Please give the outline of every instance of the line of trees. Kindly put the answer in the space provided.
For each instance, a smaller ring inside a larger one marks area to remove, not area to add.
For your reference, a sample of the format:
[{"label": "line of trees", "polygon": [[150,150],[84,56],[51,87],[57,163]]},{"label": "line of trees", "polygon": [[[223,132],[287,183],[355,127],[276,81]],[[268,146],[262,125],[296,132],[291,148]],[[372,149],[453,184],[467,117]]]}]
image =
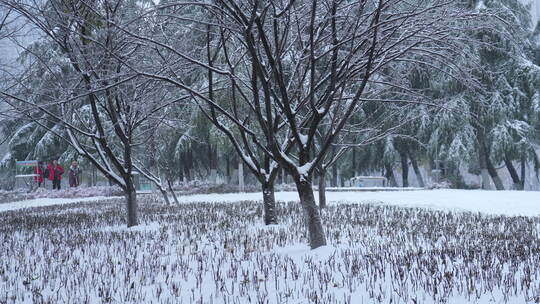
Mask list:
[{"label": "line of trees", "polygon": [[[537,146],[540,111],[539,101],[538,34],[531,32],[526,10],[517,0],[499,0],[490,2],[425,0],[324,0],[268,0],[200,1],[186,2],[52,0],[44,1],[0,0],[0,7],[16,15],[42,37],[26,47],[20,59],[20,73],[5,73],[0,98],[18,115],[0,120],[3,132],[10,137],[11,158],[33,158],[53,151],[69,159],[80,155],[125,192],[127,226],[138,225],[137,202],[132,172],[136,171],[153,181],[168,204],[174,181],[214,176],[220,171],[229,178],[240,161],[262,187],[265,224],[277,224],[274,187],[280,175],[290,176],[296,188],[304,211],[311,248],[326,245],[323,225],[313,191],[313,182],[319,178],[319,203],[324,206],[325,176],[332,170],[332,184],[337,184],[338,166],[347,162],[348,175],[380,170],[395,186],[394,166],[401,164],[402,186],[408,186],[408,169],[410,163],[421,187],[426,183],[420,168],[427,161],[432,168],[441,167],[444,177],[460,182],[460,166],[476,164],[478,173],[493,180],[498,189],[503,188],[494,166],[504,162],[517,188],[523,189],[525,164],[531,162],[538,168]],[[0,37],[10,37],[9,32],[0,27]],[[521,177],[517,172],[513,162],[521,162]]]}]

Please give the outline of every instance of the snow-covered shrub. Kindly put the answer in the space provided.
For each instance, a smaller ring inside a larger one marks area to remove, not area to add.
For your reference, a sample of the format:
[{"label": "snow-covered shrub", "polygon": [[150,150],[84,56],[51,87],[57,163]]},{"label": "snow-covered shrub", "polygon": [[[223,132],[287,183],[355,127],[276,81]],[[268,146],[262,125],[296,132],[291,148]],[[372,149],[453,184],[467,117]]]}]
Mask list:
[{"label": "snow-covered shrub", "polygon": [[34,196],[36,198],[75,198],[82,197],[105,196],[107,197],[112,196],[123,196],[123,191],[120,187],[116,186],[95,186],[93,187],[85,187],[69,188],[58,190],[52,190],[41,188],[39,188],[35,191]]},{"label": "snow-covered shrub", "polygon": [[[239,186],[234,184],[219,184],[203,181],[194,180],[196,181],[185,182],[175,185],[174,190],[178,191],[182,194],[186,195],[197,194],[222,193],[230,193],[239,192]],[[261,191],[261,187],[258,185],[254,185],[250,184],[244,186],[243,192],[256,192]]]},{"label": "snow-covered shrub", "polygon": [[12,202],[25,199],[28,197],[27,193],[19,190],[13,190],[9,191],[5,190],[0,190],[0,203],[5,203]]},{"label": "snow-covered shrub", "polygon": [[443,181],[439,182],[433,182],[429,187],[429,189],[450,189],[451,187],[451,183],[447,181]]}]

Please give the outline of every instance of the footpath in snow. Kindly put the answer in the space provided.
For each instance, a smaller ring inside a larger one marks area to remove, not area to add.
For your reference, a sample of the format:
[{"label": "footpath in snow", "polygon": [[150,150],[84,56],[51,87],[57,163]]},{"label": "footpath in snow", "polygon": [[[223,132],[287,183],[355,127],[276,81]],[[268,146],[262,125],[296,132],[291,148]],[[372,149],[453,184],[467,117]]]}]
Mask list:
[{"label": "footpath in snow", "polygon": [[[441,189],[439,190],[394,191],[360,192],[356,191],[346,192],[327,192],[327,200],[329,204],[333,204],[345,202],[350,203],[376,203],[412,207],[422,207],[443,210],[468,211],[490,214],[518,215],[527,216],[540,216],[540,192],[526,191],[498,191]],[[234,202],[250,200],[262,200],[262,193],[231,193],[227,194],[211,194],[179,196],[179,200],[183,203],[202,202]],[[0,204],[0,212],[25,208],[103,200],[106,197],[92,197],[90,198],[56,199],[37,199],[4,204]],[[275,198],[279,201],[299,201],[297,192],[275,192]]]},{"label": "footpath in snow", "polygon": [[82,202],[88,202],[114,198],[114,197],[97,196],[97,197],[71,198],[40,198],[28,200],[18,201],[11,203],[6,203],[0,204],[0,212],[10,211],[15,210],[28,208],[41,207],[56,205],[70,204]]}]

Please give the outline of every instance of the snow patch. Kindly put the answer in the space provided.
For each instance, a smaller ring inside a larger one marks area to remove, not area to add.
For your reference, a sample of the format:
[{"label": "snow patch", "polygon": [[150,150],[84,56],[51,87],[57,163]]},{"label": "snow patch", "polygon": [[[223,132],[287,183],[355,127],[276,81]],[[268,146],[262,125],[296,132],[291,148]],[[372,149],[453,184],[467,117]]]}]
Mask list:
[{"label": "snow patch", "polygon": [[[328,205],[335,204],[352,203],[368,204],[376,203],[407,207],[419,207],[431,209],[454,211],[477,212],[494,215],[523,216],[540,216],[540,206],[538,199],[540,192],[536,191],[500,191],[444,189],[428,190],[396,191],[358,191],[326,192]],[[202,194],[177,197],[181,203],[233,203],[241,201],[262,201],[262,192],[248,193]],[[44,198],[0,204],[0,212],[27,208],[95,201],[112,199],[116,197],[90,197],[88,198],[53,199]],[[298,192],[275,192],[275,201],[287,202],[299,200]],[[318,195],[314,194],[317,201]]]},{"label": "snow patch", "polygon": [[297,168],[297,170],[299,175],[304,176],[308,173],[312,166],[312,162],[309,162]]},{"label": "snow patch", "polygon": [[4,156],[0,161],[0,166],[7,166],[12,157],[12,154],[9,152],[4,155]]},{"label": "snow patch", "polygon": [[287,246],[275,248],[270,251],[271,254],[276,254],[282,256],[286,256],[290,258],[297,263],[304,264],[306,260],[316,261],[320,261],[322,262],[327,261],[332,258],[338,252],[338,248],[328,245],[317,248],[312,250],[308,245],[302,244],[295,244]]},{"label": "snow patch", "polygon": [[477,3],[476,8],[476,10],[483,10],[487,8],[483,0],[481,0]]},{"label": "snow patch", "polygon": [[0,212],[4,212],[9,211],[29,208],[51,206],[56,205],[75,204],[73,203],[87,202],[98,201],[112,199],[118,197],[112,197],[96,196],[98,197],[76,198],[54,198],[56,199],[48,198],[41,198],[10,203],[0,204]]},{"label": "snow patch", "polygon": [[257,170],[257,168],[251,157],[245,154],[242,154],[242,156],[244,160],[248,165],[249,166],[254,170]]},{"label": "snow patch", "polygon": [[300,141],[303,146],[306,146],[307,145],[308,137],[308,136],[301,133],[299,135]]}]

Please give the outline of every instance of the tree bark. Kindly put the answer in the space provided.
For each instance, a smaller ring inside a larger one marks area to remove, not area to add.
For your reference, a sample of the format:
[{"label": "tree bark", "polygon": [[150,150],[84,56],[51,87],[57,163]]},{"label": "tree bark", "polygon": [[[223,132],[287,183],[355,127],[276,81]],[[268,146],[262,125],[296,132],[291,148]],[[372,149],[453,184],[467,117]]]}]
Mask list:
[{"label": "tree bark", "polygon": [[482,189],[486,190],[490,190],[491,189],[489,180],[490,180],[489,172],[488,172],[487,168],[482,168],[481,171]]},{"label": "tree bark", "polygon": [[402,174],[402,187],[409,187],[408,176],[408,161],[406,153],[402,152],[399,152],[401,162]]},{"label": "tree bark", "polygon": [[520,190],[525,190],[526,169],[526,156],[524,152],[521,157],[520,163],[521,167],[521,185]]},{"label": "tree bark", "polygon": [[326,172],[324,171],[320,171],[319,180],[318,190],[319,198],[319,208],[326,208]]},{"label": "tree bark", "polygon": [[354,147],[352,147],[352,176],[350,177],[353,177],[357,176],[357,166],[358,168],[357,161],[357,157],[356,148]]},{"label": "tree bark", "polygon": [[487,164],[485,156],[485,154],[482,148],[480,148],[479,151],[479,164],[481,173],[481,177],[482,183],[481,188],[485,190],[489,190],[490,189],[489,180],[489,174],[487,168]]},{"label": "tree bark", "polygon": [[239,184],[239,192],[243,192],[244,190],[244,179],[243,166],[243,162],[241,159],[239,162],[238,172]]},{"label": "tree bark", "polygon": [[184,172],[182,168],[183,167],[178,168],[176,168],[178,169],[174,171],[177,171],[177,177],[180,181],[181,182],[185,181],[184,180]]},{"label": "tree bark", "polygon": [[303,179],[304,180],[295,180],[296,185],[302,207],[303,208],[306,220],[306,224],[308,229],[309,241],[311,249],[315,249],[322,246],[326,246],[326,239],[318,206],[316,204],[314,197],[311,181]]},{"label": "tree bark", "polygon": [[394,174],[393,169],[390,164],[385,164],[385,176],[387,180],[390,187],[397,187],[398,185]]},{"label": "tree bark", "polygon": [[418,181],[420,187],[424,188],[425,186],[424,180],[415,157],[413,157],[410,152],[408,152],[409,158],[411,161],[412,166]]},{"label": "tree bark", "polygon": [[338,187],[338,175],[337,164],[334,163],[332,166],[332,173],[331,186],[334,187]]},{"label": "tree bark", "polygon": [[477,128],[476,130],[476,134],[478,142],[478,148],[479,164],[481,172],[482,184],[482,189],[486,190],[490,189],[489,178],[489,172],[487,163],[489,158],[486,147],[485,146],[484,137],[482,131]]},{"label": "tree bark", "polygon": [[192,148],[190,147],[188,147],[184,154],[184,174],[186,181],[191,181],[192,179],[192,174],[191,170],[193,166],[192,161],[193,161],[192,152]]},{"label": "tree bark", "polygon": [[128,177],[126,180],[126,188],[125,192],[127,203],[126,205],[127,209],[127,228],[138,225],[138,209],[136,195],[136,191],[133,182],[132,178]]},{"label": "tree bark", "polygon": [[92,173],[92,186],[96,186],[97,184],[97,175],[96,168],[97,167],[93,166]]},{"label": "tree bark", "polygon": [[277,224],[276,207],[274,192],[274,183],[261,183],[262,187],[263,196],[264,214],[264,221],[265,225]]},{"label": "tree bark", "polygon": [[171,193],[176,204],[178,205],[180,204],[178,199],[173,189],[172,184],[170,179],[167,179],[167,182],[169,190]]},{"label": "tree bark", "polygon": [[[337,163],[334,163],[332,166],[331,187],[338,187],[338,170]],[[332,146],[331,155],[335,155],[336,153],[336,147],[334,146]]]},{"label": "tree bark", "polygon": [[166,190],[162,187],[159,189],[161,193],[166,204],[166,205],[170,205],[170,201]]},{"label": "tree bark", "polygon": [[504,187],[502,182],[496,170],[488,156],[486,154],[486,161],[488,173],[489,173],[495,185],[497,191],[498,190],[504,190]]},{"label": "tree bark", "polygon": [[[476,128],[476,134],[479,146],[479,154],[480,166],[481,170],[486,168],[493,181],[497,190],[504,190],[503,184],[498,174],[489,157],[489,151],[486,145],[485,139],[484,135],[483,130]],[[482,173],[482,188],[485,189],[487,182],[484,177],[485,177],[485,170]]]},{"label": "tree bark", "polygon": [[518,190],[520,190],[521,184],[520,178],[519,177],[517,171],[513,165],[512,161],[509,157],[508,155],[505,155],[504,161],[507,168],[507,170],[508,170],[513,182],[513,189]]},{"label": "tree bark", "polygon": [[225,157],[226,161],[226,182],[227,184],[230,183],[231,179],[231,175],[230,162],[230,157],[228,156]]},{"label": "tree bark", "polygon": [[210,172],[213,168],[213,155],[212,146],[211,142],[210,135],[208,135],[207,139],[207,143],[208,147],[207,149],[208,167],[208,172]]}]

